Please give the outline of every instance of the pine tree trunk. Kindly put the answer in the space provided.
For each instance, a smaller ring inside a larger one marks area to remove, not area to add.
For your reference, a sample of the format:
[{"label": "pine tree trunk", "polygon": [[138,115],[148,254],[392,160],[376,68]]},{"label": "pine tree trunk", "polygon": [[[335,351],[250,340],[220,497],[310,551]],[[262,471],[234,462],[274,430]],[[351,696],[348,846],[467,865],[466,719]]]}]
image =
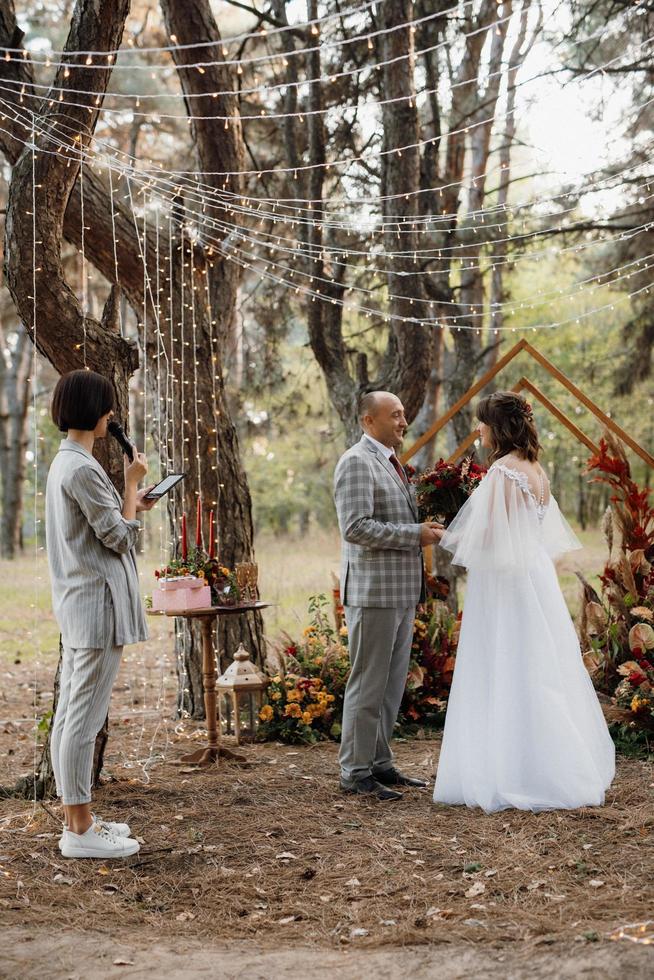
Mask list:
[{"label": "pine tree trunk", "polygon": [[[86,147],[97,121],[97,103],[93,101],[93,108],[57,103],[56,115],[59,122],[64,115],[71,132],[80,132],[80,141],[71,143],[61,155],[48,153],[47,138],[37,135],[33,146],[26,145],[18,155],[3,142],[2,146],[13,165],[7,205],[5,255],[7,283],[17,311],[39,351],[62,373],[85,366],[106,376],[112,383],[117,415],[127,418],[128,382],[137,365],[136,349],[119,335],[113,314],[118,294],[113,290],[100,323],[81,308],[66,279],[61,252],[67,204],[76,183],[79,166],[79,151]],[[79,0],[73,12],[67,47],[74,50],[113,50],[119,45],[129,5],[128,0],[120,0],[105,6],[88,5]],[[110,76],[110,69],[93,71],[78,64],[59,68],[54,84],[62,88],[86,89],[102,97]],[[38,774],[16,787],[16,792],[43,795],[53,791],[49,731]],[[96,454],[120,491],[124,482],[122,454],[113,440],[105,440]],[[13,4],[0,4],[0,34],[11,39],[8,48],[18,46],[23,38],[15,22]],[[107,737],[100,734],[96,747],[95,763],[100,766]],[[20,68],[10,59],[8,71],[25,72],[30,85],[29,69],[20,60]],[[53,110],[42,103],[41,127],[45,127]],[[94,783],[100,771],[95,769]],[[34,296],[33,277],[37,288]]]},{"label": "pine tree trunk", "polygon": [[16,329],[17,338],[14,349],[8,350],[4,328],[0,324],[0,343],[6,353],[0,352],[0,477],[2,484],[2,509],[0,525],[0,557],[12,560],[22,548],[22,529],[23,501],[26,467],[26,452],[28,444],[28,412],[31,389],[30,378],[30,366],[32,347],[29,337],[23,326],[19,323]]}]

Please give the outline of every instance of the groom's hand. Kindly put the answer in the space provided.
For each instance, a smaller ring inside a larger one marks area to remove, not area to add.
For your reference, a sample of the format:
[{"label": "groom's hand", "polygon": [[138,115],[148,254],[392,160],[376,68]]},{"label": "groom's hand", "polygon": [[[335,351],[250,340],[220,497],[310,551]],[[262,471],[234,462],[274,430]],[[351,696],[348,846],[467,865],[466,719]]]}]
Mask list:
[{"label": "groom's hand", "polygon": [[444,526],[435,522],[426,522],[421,525],[420,538],[420,544],[422,548],[439,542],[445,530]]}]

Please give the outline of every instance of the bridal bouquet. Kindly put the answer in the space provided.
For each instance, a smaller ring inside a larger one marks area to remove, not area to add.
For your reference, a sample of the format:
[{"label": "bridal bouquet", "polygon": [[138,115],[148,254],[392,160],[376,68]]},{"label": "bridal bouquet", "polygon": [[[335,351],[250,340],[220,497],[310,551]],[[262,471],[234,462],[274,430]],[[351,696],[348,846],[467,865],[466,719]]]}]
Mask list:
[{"label": "bridal bouquet", "polygon": [[420,511],[421,520],[441,520],[447,524],[453,519],[473,491],[479,484],[486,470],[474,462],[470,456],[459,463],[445,462],[442,458],[429,470],[421,474],[416,480],[416,496]]}]

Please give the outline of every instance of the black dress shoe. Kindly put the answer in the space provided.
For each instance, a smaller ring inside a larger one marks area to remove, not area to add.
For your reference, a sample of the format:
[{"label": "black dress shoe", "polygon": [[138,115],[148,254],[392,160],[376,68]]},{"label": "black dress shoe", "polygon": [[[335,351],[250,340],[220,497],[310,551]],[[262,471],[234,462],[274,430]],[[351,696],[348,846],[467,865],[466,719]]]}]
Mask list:
[{"label": "black dress shoe", "polygon": [[402,798],[402,794],[385,787],[372,776],[369,776],[362,779],[350,782],[346,782],[341,778],[340,785],[341,789],[346,793],[354,794],[371,795],[382,801],[398,800]]},{"label": "black dress shoe", "polygon": [[420,779],[407,776],[392,767],[387,769],[373,772],[373,778],[379,783],[385,786],[403,786],[423,788],[429,784],[425,781]]}]

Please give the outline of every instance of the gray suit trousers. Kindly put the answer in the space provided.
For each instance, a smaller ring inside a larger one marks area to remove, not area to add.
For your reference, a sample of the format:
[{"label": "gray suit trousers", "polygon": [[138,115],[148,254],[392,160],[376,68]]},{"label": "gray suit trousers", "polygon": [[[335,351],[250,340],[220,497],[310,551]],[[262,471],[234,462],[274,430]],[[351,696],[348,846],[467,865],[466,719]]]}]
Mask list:
[{"label": "gray suit trousers", "polygon": [[107,635],[104,648],[75,648],[64,646],[61,671],[59,699],[51,735],[51,755],[56,784],[57,794],[65,805],[85,804],[91,802],[92,767],[95,739],[103,724],[108,711],[113,685],[119,670],[123,647],[114,646],[114,611],[106,588],[104,618]]},{"label": "gray suit trousers", "polygon": [[393,758],[390,743],[407,679],[415,614],[415,603],[409,606],[384,608],[361,606],[345,606],[345,613],[348,631],[351,671],[345,691],[340,753],[341,778],[347,782],[355,781],[392,766]]}]

